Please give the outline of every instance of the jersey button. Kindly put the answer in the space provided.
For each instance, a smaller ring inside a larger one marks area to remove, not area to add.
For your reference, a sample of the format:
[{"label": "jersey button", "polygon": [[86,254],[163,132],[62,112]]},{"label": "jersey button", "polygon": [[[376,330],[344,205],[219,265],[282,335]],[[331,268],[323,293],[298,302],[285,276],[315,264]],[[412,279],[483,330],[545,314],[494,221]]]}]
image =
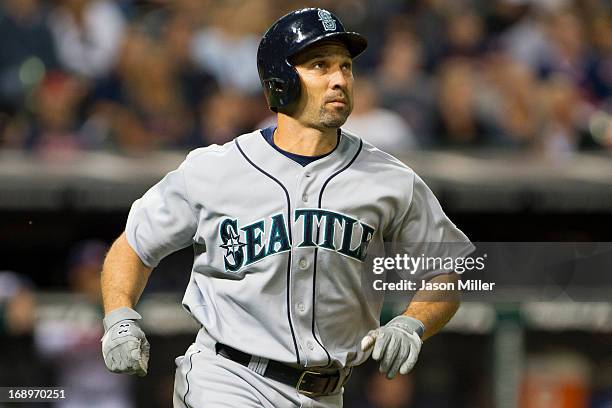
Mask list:
[{"label": "jersey button", "polygon": [[303,312],[304,312],[305,308],[305,307],[304,303],[300,302],[297,305],[297,307],[298,311]]},{"label": "jersey button", "polygon": [[313,349],[314,351],[314,344],[310,341],[308,341],[307,344],[307,348],[312,351]]},{"label": "jersey button", "polygon": [[312,173],[309,172],[305,173],[305,177],[308,178],[312,177],[311,176],[311,174]]},{"label": "jersey button", "polygon": [[307,194],[303,194],[302,196],[302,200],[303,202],[307,202],[309,197],[308,196]]},{"label": "jersey button", "polygon": [[308,263],[305,259],[301,258],[303,259],[300,259],[298,264],[301,269],[306,269],[308,265]]}]

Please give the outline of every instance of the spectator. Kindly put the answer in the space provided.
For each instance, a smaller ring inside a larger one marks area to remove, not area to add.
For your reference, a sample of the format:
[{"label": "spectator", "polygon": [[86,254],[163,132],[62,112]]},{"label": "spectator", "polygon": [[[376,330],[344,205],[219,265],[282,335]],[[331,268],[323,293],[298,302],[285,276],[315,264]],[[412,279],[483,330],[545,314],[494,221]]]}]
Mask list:
[{"label": "spectator", "polygon": [[249,113],[253,114],[261,109],[261,103],[259,109],[255,106],[256,102],[241,95],[237,90],[231,89],[225,89],[214,94],[206,101],[202,103],[200,111],[201,131],[198,142],[200,145],[217,144],[222,144],[229,141],[237,135],[252,131],[253,127],[261,120],[261,117],[250,117]]},{"label": "spectator", "polygon": [[35,312],[36,300],[33,286],[30,280],[24,276],[12,271],[0,271],[0,351],[0,385],[5,386],[38,386],[49,383],[47,370],[39,357],[35,352],[32,335],[35,319]]},{"label": "spectator", "polygon": [[434,104],[434,85],[432,80],[423,69],[423,55],[422,44],[411,31],[402,27],[389,30],[385,44],[382,50],[381,59],[376,69],[374,80],[375,86],[379,93],[379,102],[381,107],[398,112],[413,130],[416,138],[421,145],[427,145],[427,137],[431,132],[431,116]]},{"label": "spectator", "polygon": [[30,149],[43,156],[50,158],[62,158],[68,155],[72,155],[86,147],[80,128],[80,123],[78,115],[78,108],[85,95],[85,90],[82,83],[78,79],[62,73],[57,72],[46,76],[34,94],[33,115],[26,144]]},{"label": "spectator", "polygon": [[200,66],[214,75],[218,83],[223,87],[231,87],[244,94],[253,94],[261,92],[256,63],[257,48],[263,31],[271,19],[268,15],[270,9],[267,5],[267,1],[244,1],[225,3],[218,6],[212,25],[203,29],[196,35],[193,47],[193,54],[195,59]]},{"label": "spectator", "polygon": [[154,141],[146,133],[143,125],[138,119],[134,112],[130,112],[129,106],[132,100],[130,96],[132,89],[127,85],[136,81],[145,67],[142,63],[153,46],[150,41],[136,26],[132,26],[127,31],[123,41],[117,63],[110,75],[96,82],[88,102],[89,106],[86,125],[93,144],[98,148],[104,148],[124,152],[141,152],[151,149],[154,145]]},{"label": "spectator", "polygon": [[365,78],[361,78],[355,85],[354,108],[346,123],[343,127],[347,130],[355,133],[378,148],[391,153],[403,151],[414,148],[416,143],[414,137],[410,128],[400,115],[392,111],[379,106],[377,91],[373,83],[369,80]]},{"label": "spectator", "polygon": [[499,126],[500,134],[499,143],[509,147],[528,148],[533,147],[534,141],[541,129],[542,117],[542,110],[539,103],[539,85],[532,69],[522,62],[513,60],[503,52],[494,52],[489,54],[484,65],[485,72],[483,80],[486,85],[480,93],[478,100],[478,108],[489,120]]},{"label": "spectator", "polygon": [[542,54],[538,67],[541,75],[545,77],[559,73],[562,73],[569,77],[578,85],[583,85],[586,80],[587,58],[588,57],[585,39],[585,28],[583,22],[576,13],[569,10],[550,16],[547,22],[547,35],[549,43],[549,52]]},{"label": "spectator", "polygon": [[124,19],[119,8],[113,1],[101,0],[59,0],[50,17],[50,24],[61,62],[65,68],[74,73],[87,78],[98,78],[107,74],[115,63],[119,48],[124,32]]},{"label": "spectator", "polygon": [[515,0],[503,0],[505,7],[511,9],[507,12],[514,15],[514,19],[512,19],[502,32],[497,40],[502,49],[513,60],[527,65],[536,71],[542,58],[550,54],[550,47],[549,40],[546,34],[545,24],[541,15],[536,13],[528,0],[518,4],[509,4]]},{"label": "spectator", "polygon": [[433,136],[434,144],[439,147],[467,147],[490,146],[495,144],[495,140],[498,133],[494,123],[487,121],[485,116],[477,108],[477,92],[476,73],[471,63],[464,60],[453,60],[446,63],[440,70],[440,82],[438,92],[438,104],[435,115]]},{"label": "spectator", "polygon": [[[612,107],[612,12],[601,10],[601,14],[594,17],[591,23],[590,30],[591,41],[594,49],[588,64],[586,74],[586,89],[590,97],[594,102],[603,106],[607,105]],[[612,113],[612,108],[609,109]]]},{"label": "spectator", "polygon": [[202,68],[196,66],[191,54],[191,44],[193,40],[194,28],[189,17],[182,14],[174,14],[167,22],[162,40],[162,44],[168,55],[167,59],[172,63],[175,74],[177,78],[178,86],[187,108],[190,112],[192,122],[197,119],[199,105],[213,95],[218,89],[218,85],[214,77]]},{"label": "spectator", "polygon": [[184,82],[183,87],[183,92],[186,93],[188,102],[193,104],[197,104],[205,97],[213,93],[217,86],[214,77],[205,70],[196,66],[195,62],[192,57],[191,48],[196,30],[188,16],[181,14],[174,14],[168,21],[164,30],[163,45],[169,53],[169,57],[179,72],[179,75]]},{"label": "spectator", "polygon": [[148,37],[135,26],[129,29],[122,47],[116,69],[109,77],[97,82],[90,103],[89,123],[91,127],[91,132],[99,145],[125,152],[137,153],[155,148],[175,148],[184,146],[189,135],[193,132],[194,120],[190,113],[185,99],[181,91],[181,81],[167,48],[161,47]]},{"label": "spectator", "polygon": [[444,7],[441,2],[436,2],[428,0],[419,0],[410,3],[410,20],[405,22],[403,25],[413,30],[416,36],[422,44],[422,58],[424,67],[429,74],[434,72],[442,54],[446,41],[446,20]]},{"label": "spectator", "polygon": [[542,102],[546,115],[546,124],[542,130],[539,147],[547,154],[558,157],[563,157],[576,150],[584,131],[584,126],[581,122],[581,112],[583,109],[581,105],[580,90],[571,79],[564,75],[556,75],[548,80],[543,87]]},{"label": "spectator", "polygon": [[38,0],[4,0],[0,6],[0,48],[1,52],[0,61],[0,112],[4,112],[14,116],[24,109],[26,95],[34,88],[47,72],[57,68],[57,59],[51,33],[46,21],[43,8]]},{"label": "spectator", "polygon": [[456,12],[452,12],[447,18],[446,37],[442,56],[444,59],[449,58],[477,58],[481,56],[485,49],[484,27],[482,19],[475,11],[468,8]]},{"label": "spectator", "polygon": [[0,333],[4,335],[20,336],[31,333],[34,324],[35,308],[35,300],[31,283],[24,277],[12,271],[0,271]]}]

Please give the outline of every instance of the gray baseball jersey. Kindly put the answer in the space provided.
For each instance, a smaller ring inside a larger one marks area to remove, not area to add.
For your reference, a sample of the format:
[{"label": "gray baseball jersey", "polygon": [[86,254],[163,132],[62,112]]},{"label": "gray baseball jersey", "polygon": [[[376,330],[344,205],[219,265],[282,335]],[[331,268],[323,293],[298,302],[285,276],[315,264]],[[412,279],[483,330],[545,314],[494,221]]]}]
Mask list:
[{"label": "gray baseball jersey", "polygon": [[466,236],[448,219],[431,191],[413,171],[398,160],[345,131],[341,132],[338,145],[332,153],[305,166],[300,165],[282,154],[264,140],[259,130],[242,136],[222,146],[215,145],[192,151],[178,169],[169,173],[132,206],[126,228],[128,242],[147,266],[154,267],[168,254],[190,245],[194,246],[194,262],[183,304],[214,340],[255,356],[306,366],[353,366],[368,358],[359,348],[360,339],[378,326],[383,297],[368,299],[363,288],[364,258],[373,247],[382,248],[383,242],[402,241],[409,252],[421,253],[421,246],[429,242],[469,242]]}]

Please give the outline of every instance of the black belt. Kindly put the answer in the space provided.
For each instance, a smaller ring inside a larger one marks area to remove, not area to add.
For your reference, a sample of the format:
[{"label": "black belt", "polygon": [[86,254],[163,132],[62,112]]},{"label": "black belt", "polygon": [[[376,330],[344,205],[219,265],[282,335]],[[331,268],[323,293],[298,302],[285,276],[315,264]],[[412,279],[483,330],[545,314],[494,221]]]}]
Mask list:
[{"label": "black belt", "polygon": [[[338,388],[340,381],[346,382],[348,375],[343,379],[339,370],[331,373],[322,373],[315,371],[298,369],[273,360],[268,360],[263,376],[282,383],[294,387],[298,392],[308,396],[315,397],[332,394]],[[236,362],[244,366],[248,367],[253,356],[218,342],[215,347],[217,354]]]}]

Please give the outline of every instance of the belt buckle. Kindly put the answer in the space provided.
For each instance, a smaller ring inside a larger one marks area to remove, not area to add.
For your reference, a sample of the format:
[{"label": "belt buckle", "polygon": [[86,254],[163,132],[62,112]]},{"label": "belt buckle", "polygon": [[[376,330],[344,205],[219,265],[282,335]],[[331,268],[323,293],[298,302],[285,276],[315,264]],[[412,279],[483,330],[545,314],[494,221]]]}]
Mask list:
[{"label": "belt buckle", "polygon": [[[305,390],[304,391],[301,387],[304,380],[307,375],[311,375],[316,377],[336,377],[326,374],[314,371],[306,370],[301,373],[301,374],[296,385],[297,392],[310,397],[318,397],[326,395],[337,387],[338,383],[340,380],[340,376],[337,376],[334,386],[330,390],[329,383],[325,386],[323,392],[317,392]],[[329,382],[333,380],[330,378]]]}]

